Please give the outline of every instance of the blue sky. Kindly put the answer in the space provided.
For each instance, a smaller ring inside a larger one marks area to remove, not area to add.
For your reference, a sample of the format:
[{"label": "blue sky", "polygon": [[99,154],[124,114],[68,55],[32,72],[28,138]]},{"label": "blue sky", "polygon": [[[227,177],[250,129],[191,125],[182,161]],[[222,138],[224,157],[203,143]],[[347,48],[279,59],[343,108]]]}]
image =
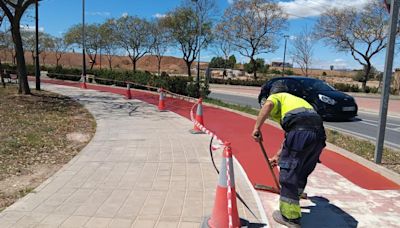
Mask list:
[{"label": "blue sky", "polygon": [[[178,6],[182,0],[94,0],[86,0],[86,23],[103,22],[108,18],[118,18],[124,14],[135,15],[146,18],[151,18],[158,15],[162,15]],[[289,28],[284,33],[294,37],[305,26],[311,29],[321,11],[330,7],[350,7],[348,6],[362,7],[367,0],[281,0],[277,0],[289,15]],[[61,36],[72,25],[80,23],[82,19],[82,0],[43,0],[40,5],[40,28],[45,32],[57,36]],[[318,42],[314,48],[314,54],[313,67],[327,69],[333,64],[336,68],[341,68],[352,69],[361,67],[349,54],[336,52],[333,48],[328,47],[322,42]],[[282,61],[283,57],[284,38],[280,42],[280,48],[273,53],[259,56],[265,58],[266,62],[277,61]],[[384,65],[385,51],[383,51],[373,59],[373,64],[377,69],[382,70]],[[234,0],[216,0],[220,13]],[[22,23],[30,27],[34,27],[33,14],[32,9]],[[201,61],[209,61],[215,54],[209,50],[205,50],[202,54]],[[178,50],[170,50],[169,55],[182,57]],[[289,51],[291,47],[290,40],[288,42],[287,61],[291,63],[291,59]],[[249,61],[238,54],[235,54],[238,60],[242,62]],[[396,55],[394,67],[400,67],[397,56]]]}]

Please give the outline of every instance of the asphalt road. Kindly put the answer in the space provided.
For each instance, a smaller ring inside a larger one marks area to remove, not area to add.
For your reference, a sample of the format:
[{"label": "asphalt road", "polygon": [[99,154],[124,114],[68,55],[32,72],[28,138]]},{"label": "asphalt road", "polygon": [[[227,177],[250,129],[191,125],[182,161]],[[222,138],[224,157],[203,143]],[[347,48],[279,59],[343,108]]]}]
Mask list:
[{"label": "asphalt road", "polygon": [[[360,111],[359,110],[358,117],[350,121],[342,122],[329,122],[325,121],[324,126],[342,132],[357,136],[361,138],[367,139],[375,142],[377,134],[378,126],[378,116],[379,115]],[[400,118],[396,117],[388,117],[385,138],[385,145],[392,148],[400,149]],[[247,105],[258,109],[259,105],[257,101],[257,97],[252,97],[244,95],[234,95],[216,92],[212,92],[208,97],[221,100],[225,102],[230,103],[242,105]]]}]

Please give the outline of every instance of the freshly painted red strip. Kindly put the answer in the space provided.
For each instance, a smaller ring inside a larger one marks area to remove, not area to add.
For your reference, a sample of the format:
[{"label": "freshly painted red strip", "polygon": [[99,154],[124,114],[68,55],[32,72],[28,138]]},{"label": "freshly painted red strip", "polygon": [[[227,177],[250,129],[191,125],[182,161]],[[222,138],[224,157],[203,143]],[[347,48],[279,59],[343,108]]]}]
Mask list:
[{"label": "freshly painted red strip", "polygon": [[[258,144],[251,137],[252,130],[255,122],[253,119],[231,112],[225,110],[204,105],[203,108],[203,115],[205,126],[223,140],[231,142],[233,153],[245,170],[252,184],[261,184],[276,187],[271,174],[268,169],[267,165]],[[324,149],[321,158],[322,164],[333,170],[360,187],[370,190],[385,190],[400,189],[399,185],[362,165],[328,149]],[[265,147],[269,156],[273,155],[279,150],[284,137],[283,131],[270,125],[264,124],[262,131],[263,133]],[[167,109],[189,119],[190,119],[189,112],[194,103],[169,97],[165,100]],[[158,95],[143,91],[132,90],[132,98],[141,100],[154,105],[158,105]],[[125,95],[126,90],[122,88],[98,85],[87,84],[89,89]],[[79,83],[54,80],[41,80],[44,82],[79,87]],[[274,172],[278,173],[277,168]]]},{"label": "freshly painted red strip", "polygon": [[336,172],[340,174],[355,184],[363,188],[370,190],[396,190],[400,189],[399,185],[381,175],[358,163],[331,150],[325,149],[321,156],[321,160],[323,164],[331,169]]}]

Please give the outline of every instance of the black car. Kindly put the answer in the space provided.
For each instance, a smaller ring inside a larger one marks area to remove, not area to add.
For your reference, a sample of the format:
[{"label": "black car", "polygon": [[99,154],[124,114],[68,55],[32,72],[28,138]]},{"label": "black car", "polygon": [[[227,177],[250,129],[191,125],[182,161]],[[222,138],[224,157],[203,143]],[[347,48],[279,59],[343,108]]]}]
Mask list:
[{"label": "black car", "polygon": [[312,78],[293,76],[289,76],[287,77],[282,77],[271,79],[262,86],[258,99],[260,105],[264,103],[269,93],[272,84],[278,80],[282,80],[284,84],[288,87],[289,93],[302,98],[309,102],[320,115],[325,119],[339,120],[342,119],[350,119],[357,116],[358,107],[353,97],[350,96],[342,92],[338,91],[328,84],[321,80]]}]

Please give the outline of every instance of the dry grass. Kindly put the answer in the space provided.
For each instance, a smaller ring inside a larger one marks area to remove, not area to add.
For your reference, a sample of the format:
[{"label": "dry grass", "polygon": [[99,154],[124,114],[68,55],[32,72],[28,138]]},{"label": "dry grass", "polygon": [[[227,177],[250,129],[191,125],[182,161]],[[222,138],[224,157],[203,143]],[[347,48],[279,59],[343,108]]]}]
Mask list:
[{"label": "dry grass", "polygon": [[[5,88],[0,88],[0,200],[0,210],[9,205],[18,198],[28,193],[78,153],[88,142],[94,134],[95,130],[95,121],[92,115],[78,103],[66,97],[48,92],[40,91],[41,92],[33,91],[33,96],[17,95],[17,88],[13,86]],[[85,135],[86,141],[69,141],[67,135],[73,133],[79,133]]]}]

